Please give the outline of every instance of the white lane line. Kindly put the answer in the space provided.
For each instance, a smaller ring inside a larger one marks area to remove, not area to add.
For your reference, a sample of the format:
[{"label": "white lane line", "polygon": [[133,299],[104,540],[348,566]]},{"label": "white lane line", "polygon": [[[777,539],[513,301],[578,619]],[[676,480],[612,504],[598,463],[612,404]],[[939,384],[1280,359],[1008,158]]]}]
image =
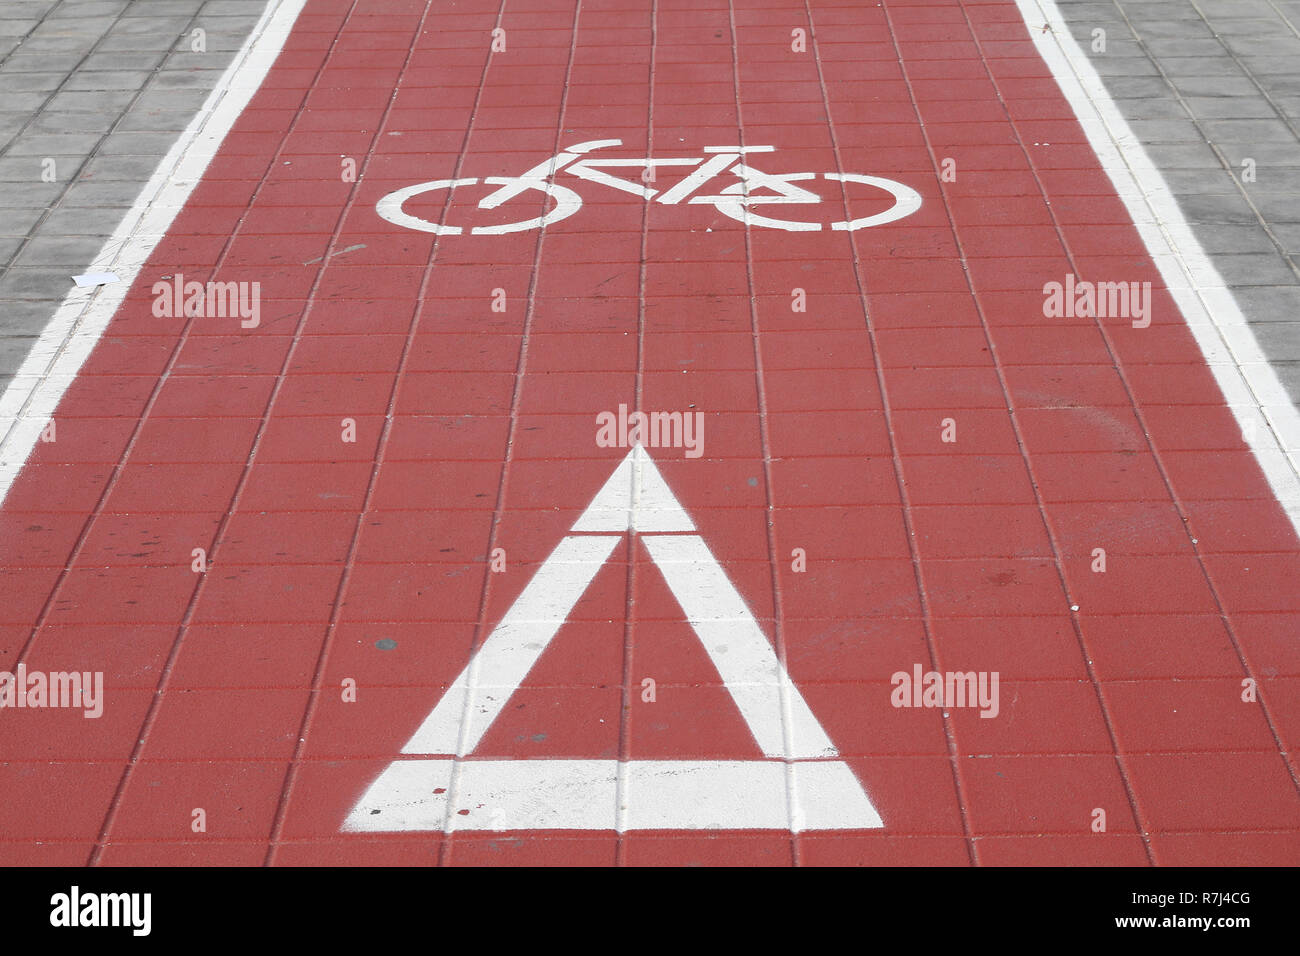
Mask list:
[{"label": "white lane line", "polygon": [[1090,61],[1075,41],[1054,0],[1015,0],[1031,37],[1075,112],[1093,148],[1127,208],[1170,293],[1178,305],[1272,489],[1296,529],[1300,534],[1300,414],[1260,347],[1235,298],[1194,235],[1162,175],[1125,120]]},{"label": "white lane line", "polygon": [[86,272],[116,274],[122,281],[106,285],[70,289],[0,398],[0,501],[1,504],[61,399],[119,307],[138,274],[179,213],[233,125],[262,84],[307,0],[270,0],[261,17],[193,120],[164,156],[132,206]]}]

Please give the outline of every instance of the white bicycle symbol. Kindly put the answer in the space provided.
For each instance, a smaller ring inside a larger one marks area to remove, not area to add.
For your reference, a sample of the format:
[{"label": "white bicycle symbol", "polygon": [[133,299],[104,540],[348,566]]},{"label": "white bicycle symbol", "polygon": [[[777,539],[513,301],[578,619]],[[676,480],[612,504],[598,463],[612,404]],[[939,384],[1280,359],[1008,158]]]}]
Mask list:
[{"label": "white bicycle symbol", "polygon": [[[786,220],[759,215],[749,207],[761,204],[818,204],[822,197],[793,183],[816,179],[816,173],[767,174],[741,161],[743,153],[775,152],[774,146],[704,146],[704,156],[656,159],[647,158],[591,159],[582,157],[593,150],[623,145],[619,138],[578,143],[516,177],[483,177],[483,184],[501,187],[478,202],[478,209],[492,210],[529,189],[540,190],[556,201],[553,209],[543,215],[519,222],[471,227],[472,235],[499,235],[541,228],[563,220],[580,210],[583,201],[577,192],[550,180],[561,170],[588,181],[608,186],[663,204],[712,204],[722,213],[742,223],[795,232],[822,231],[822,222]],[[885,211],[860,218],[829,223],[831,230],[850,231],[900,220],[922,207],[922,196],[910,187],[889,179],[858,174],[822,172],[823,180],[866,184],[891,194],[895,202]],[[438,224],[403,211],[403,206],[413,197],[438,190],[477,185],[478,177],[429,181],[399,189],[380,199],[375,208],[381,218],[404,228],[444,235],[463,234],[462,226]],[[643,184],[657,166],[696,167],[664,193]],[[740,180],[711,195],[690,195],[710,180],[729,171]],[[617,178],[602,170],[615,167],[642,168],[642,183]],[[772,191],[766,195],[752,195],[758,188]]]}]

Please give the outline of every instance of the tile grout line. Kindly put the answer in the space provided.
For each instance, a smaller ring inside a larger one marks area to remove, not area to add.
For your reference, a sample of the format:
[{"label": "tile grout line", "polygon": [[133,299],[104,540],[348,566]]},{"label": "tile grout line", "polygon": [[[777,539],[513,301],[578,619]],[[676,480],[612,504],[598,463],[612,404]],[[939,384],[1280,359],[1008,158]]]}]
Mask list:
[{"label": "tile grout line", "polygon": [[[1246,676],[1254,681],[1259,690],[1258,705],[1294,788],[1300,793],[1300,770],[1293,761],[1285,744],[1276,718],[1263,693],[1263,686],[1257,677],[1242,648],[1232,620],[1220,594],[1220,590],[1200,549],[1188,528],[1186,533],[1203,580],[1213,600],[1240,664]],[[1138,421],[1163,483],[1186,528],[1188,519],[1182,496],[1177,493],[1161,452],[1152,440],[1145,415],[1135,397],[1108,330],[1100,319],[1093,320],[1109,351],[1115,358],[1115,367],[1125,390],[1132,402],[1134,414]],[[1055,212],[1051,212],[1058,235],[1073,268],[1075,264],[1075,255],[1071,250],[1065,235],[1056,219]],[[1109,712],[1103,703],[1109,727]],[[1090,677],[1092,673],[1091,658],[1088,662]],[[1103,691],[1098,683],[1099,698]],[[1051,2],[1051,0],[1039,0],[1039,2]],[[1079,637],[1082,644],[1082,630]],[[1023,139],[1020,144],[1024,149]]]},{"label": "tile grout line", "polygon": [[[281,843],[284,825],[305,753],[307,738],[314,722],[332,647],[354,566],[367,515],[371,512],[376,485],[384,462],[384,452],[391,433],[396,404],[413,342],[418,331],[425,291],[432,274],[439,246],[436,236],[425,264],[419,292],[411,309],[411,320],[394,375],[367,479],[367,484],[343,560],[308,691],[308,700],[304,709],[293,751],[290,755],[267,841],[263,866],[274,866]],[[355,180],[322,256],[316,280],[305,298],[308,304],[279,378],[287,377],[291,358],[303,331],[320,282],[328,267],[333,251],[345,229],[349,214],[357,207],[357,198],[371,162],[381,147],[382,139],[401,91],[401,81],[410,68],[430,13],[427,3],[415,26],[410,44]],[[458,156],[456,173],[463,162],[472,126],[472,117]],[[265,417],[270,418],[281,382],[273,390]],[[324,71],[335,51],[332,43],[319,68]],[[338,33],[341,37],[358,5],[354,5]],[[443,216],[451,203],[450,190],[443,207]]]},{"label": "tile grout line", "polygon": [[[635,528],[629,530],[627,539],[628,557],[627,564],[623,660],[619,747],[620,756],[615,791],[615,815],[617,839],[615,849],[615,866],[629,866],[625,826],[627,819],[625,804],[628,788],[628,762],[631,758],[631,720],[635,694],[633,688],[634,639],[637,608],[636,571],[639,553],[637,532]],[[640,234],[640,258],[638,272],[636,366],[633,409],[641,410],[644,388],[646,321],[646,285],[649,226],[652,199],[648,197],[643,201]],[[651,0],[650,19],[650,56],[647,71],[647,135],[646,140],[647,162],[653,161],[655,143],[654,106],[658,28],[659,0]],[[635,467],[630,477],[633,496],[637,491],[637,473]],[[653,173],[653,164],[646,167]]]},{"label": "tile grout line", "polygon": [[[510,404],[507,414],[510,422],[489,535],[488,554],[495,547],[505,508],[514,445],[519,425],[519,411],[527,369],[528,353],[536,307],[536,294],[546,232],[544,227],[539,229],[535,243]],[[486,620],[492,584],[490,573],[485,575],[479,614],[466,672],[466,690],[463,699],[457,750],[463,751],[471,719],[471,705],[478,687],[478,651],[488,639],[481,636],[487,628]],[[582,0],[576,0],[569,29],[570,39],[563,92],[557,113],[553,156],[560,153],[571,77],[577,49],[577,38],[582,10]],[[439,866],[450,866],[453,858],[451,816],[461,780],[463,761],[459,753],[454,755],[451,777],[447,789],[445,820],[439,859]],[[497,22],[503,22],[508,0],[502,0]],[[542,209],[547,199],[542,198]]]},{"label": "tile grout line", "polygon": [[[198,575],[180,620],[176,623],[177,632],[158,678],[152,699],[142,720],[141,727],[105,816],[88,865],[100,865],[122,800],[161,708],[161,704],[194,614],[203,593],[207,578],[206,572]],[[109,498],[149,414],[188,340],[197,315],[190,315],[178,336],[176,344],[148,399],[127,445],[108,482],[92,516],[97,516],[101,507]],[[229,505],[224,511],[213,534],[207,556],[210,560],[218,555],[220,545],[234,513],[265,430],[270,409],[278,391],[278,386],[272,389],[260,422],[251,442],[239,479],[231,494]],[[225,239],[211,274],[217,274],[240,233],[241,227],[237,225]],[[277,51],[287,38],[297,18],[300,7],[281,26],[284,32],[275,39]],[[267,182],[265,173],[247,202],[251,205]],[[69,567],[74,563],[85,540],[84,536],[77,544],[69,561]],[[299,322],[299,331],[310,309],[310,293]],[[282,373],[292,358],[293,349],[291,345],[282,361]],[[266,78],[264,74],[251,89],[249,102]],[[155,250],[156,245],[140,261],[141,270]],[[344,28],[341,24],[332,42],[336,43]],[[301,105],[293,120],[295,126],[303,111]],[[275,152],[275,158],[282,154],[284,140]],[[316,276],[316,283],[326,267],[322,265]],[[268,174],[274,167],[274,158],[266,170]],[[194,187],[202,176],[195,174]],[[204,165],[215,155],[215,148]],[[269,18],[264,15],[263,22],[270,23]]]},{"label": "tile grout line", "polygon": [[[1108,704],[1095,670],[1078,614],[1076,601],[1066,568],[1066,558],[1058,541],[1039,482],[988,320],[985,308],[976,292],[975,285],[967,270],[966,279],[970,294],[980,316],[985,339],[1004,398],[1009,419],[1034,496],[1038,516],[1052,552],[1051,558],[1061,592],[1070,607],[1070,623],[1110,744],[1110,753],[1120,777],[1134,825],[1141,839],[1148,864],[1155,866],[1156,861],[1147,826],[1144,822],[1131,777]],[[1035,165],[1026,148],[1017,125],[1004,104],[1003,111],[1006,123],[1011,129],[1029,170],[1053,219],[1057,241],[1068,255],[1063,232],[1055,221],[1046,190],[1042,187]],[[1000,96],[1000,86],[991,68],[978,31],[964,8],[962,15],[987,79]],[[949,226],[960,254],[962,245],[957,226],[949,211]],[[927,135],[927,146],[933,163],[936,155]]]},{"label": "tile grout line", "polygon": [[[854,275],[864,326],[871,347],[881,405],[887,426],[891,464],[895,479],[925,640],[932,670],[939,670],[940,658],[933,626],[934,617],[923,570],[923,560],[917,543],[911,496],[907,488],[907,478],[892,422],[893,412],[875,329],[870,316],[868,294],[856,237],[851,231],[848,236],[854,259]],[[961,757],[951,716],[945,708],[941,714],[948,765],[961,819],[964,848],[970,865],[979,866],[978,848],[969,817],[969,800],[959,762]],[[919,111],[912,82],[908,77],[896,29],[884,0],[879,4],[904,84],[908,91],[908,103],[919,122]],[[844,171],[841,148],[831,124],[831,140],[838,173],[842,175]],[[840,199],[847,218],[851,218],[847,188],[841,180]],[[821,82],[824,107],[830,117],[829,94],[822,74]],[[816,45],[816,30],[811,30],[811,40]],[[811,24],[811,10],[805,1]]]},{"label": "tile grout line", "polygon": [[[784,635],[784,608],[774,522],[775,500],[768,410],[756,299],[757,288],[754,276],[754,256],[747,204],[742,203],[748,309],[753,353],[753,369],[764,480],[764,522],[770,582],[773,602],[772,641],[777,661],[788,677],[779,684],[782,738],[784,750],[784,777],[789,844],[793,867],[803,866],[803,845],[797,825],[799,814],[799,791],[794,759],[793,716],[789,690],[792,680],[789,676],[788,651]],[[740,51],[734,0],[728,0],[732,77],[739,146],[746,147],[741,92]],[[830,118],[828,113],[824,120],[829,127]]]}]

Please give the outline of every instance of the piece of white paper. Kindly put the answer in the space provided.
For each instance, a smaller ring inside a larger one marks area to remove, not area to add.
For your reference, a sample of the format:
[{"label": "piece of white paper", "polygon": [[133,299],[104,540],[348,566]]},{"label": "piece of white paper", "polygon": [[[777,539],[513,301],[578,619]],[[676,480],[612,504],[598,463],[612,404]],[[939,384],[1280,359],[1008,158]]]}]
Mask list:
[{"label": "piece of white paper", "polygon": [[74,276],[73,281],[80,287],[101,285],[121,281],[116,274],[109,272],[101,273],[90,273]]}]

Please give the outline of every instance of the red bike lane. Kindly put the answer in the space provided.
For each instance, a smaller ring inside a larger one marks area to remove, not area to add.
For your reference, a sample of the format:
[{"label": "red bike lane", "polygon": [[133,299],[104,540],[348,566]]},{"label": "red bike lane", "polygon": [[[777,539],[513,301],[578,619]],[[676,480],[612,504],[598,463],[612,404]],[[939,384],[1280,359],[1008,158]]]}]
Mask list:
[{"label": "red bike lane", "polygon": [[[1300,861],[1296,762],[1300,545],[1160,274],[1011,0],[834,4],[473,2],[445,10],[412,0],[310,0],[279,57],[56,410],[57,440],[39,443],[0,511],[0,669],[103,672],[103,716],[42,706],[0,710],[0,862],[28,864],[1282,864]],[[662,202],[693,169],[743,149],[741,162],[766,174],[817,173],[755,190],[811,189],[822,202],[750,204],[750,215],[822,224],[816,232],[744,224],[737,174],[721,172],[690,193],[737,200]],[[541,230],[474,234],[559,210],[565,194],[530,188],[492,211],[476,207],[491,190],[576,144],[613,139],[586,160],[660,160],[648,182],[632,166],[570,165],[547,180],[580,196],[580,207]],[[159,315],[169,283],[258,283],[257,316]],[[1045,285],[1126,282],[1151,291],[1145,316],[1051,308]],[[600,424],[638,410],[696,424],[695,441],[644,442],[648,462]],[[977,674],[996,701],[933,701],[906,682],[929,672]],[[407,199],[404,214],[463,229],[442,235],[401,226],[376,211],[384,197],[422,182],[475,180]],[[894,198],[846,174],[886,178],[920,194],[920,209],[884,225],[831,228],[888,210]],[[443,700],[470,747],[419,749],[412,739]],[[449,785],[376,793],[393,764],[449,769]],[[659,191],[648,202],[592,170]],[[459,696],[485,673],[486,697]]]}]

